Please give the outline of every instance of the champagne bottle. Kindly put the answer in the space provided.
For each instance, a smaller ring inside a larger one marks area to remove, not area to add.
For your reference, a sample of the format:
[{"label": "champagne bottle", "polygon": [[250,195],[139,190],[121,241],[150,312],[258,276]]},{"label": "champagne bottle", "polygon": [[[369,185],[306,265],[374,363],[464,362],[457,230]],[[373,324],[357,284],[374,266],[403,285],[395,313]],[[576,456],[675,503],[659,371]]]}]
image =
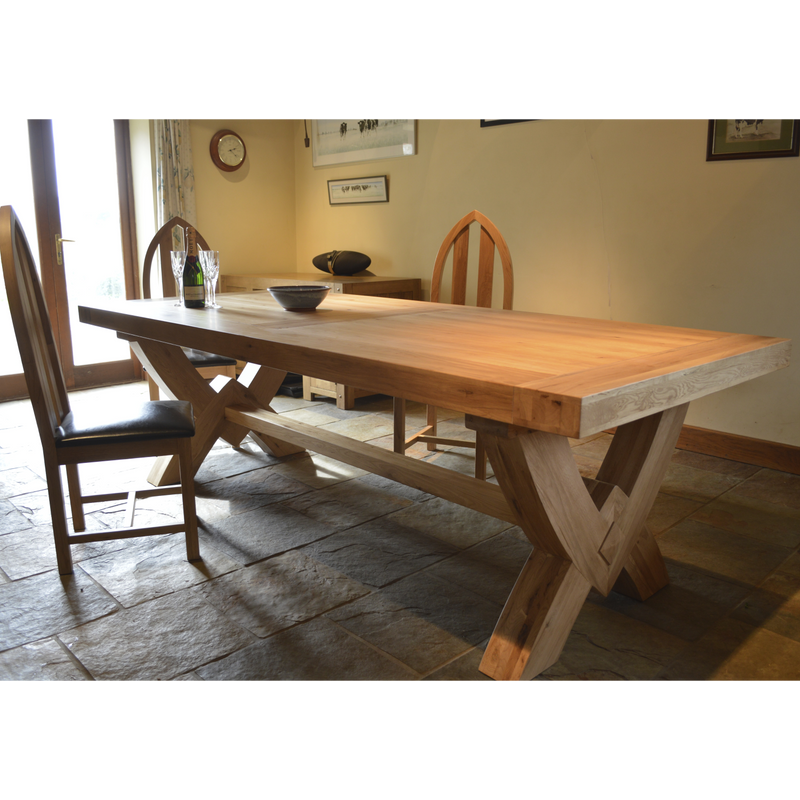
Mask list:
[{"label": "champagne bottle", "polygon": [[205,304],[205,291],[203,274],[197,254],[196,233],[195,228],[189,227],[187,231],[187,255],[183,270],[183,303],[186,308],[203,308]]}]

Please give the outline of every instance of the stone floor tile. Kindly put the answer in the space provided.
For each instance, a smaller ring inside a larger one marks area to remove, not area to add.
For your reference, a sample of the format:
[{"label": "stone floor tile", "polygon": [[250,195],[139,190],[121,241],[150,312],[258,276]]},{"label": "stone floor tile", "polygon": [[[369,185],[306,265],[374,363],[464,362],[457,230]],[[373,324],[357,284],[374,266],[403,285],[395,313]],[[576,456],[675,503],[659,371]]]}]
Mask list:
[{"label": "stone floor tile", "polygon": [[[383,652],[387,653],[421,674],[431,672],[472,648],[475,643],[449,630],[430,618],[429,614],[416,608],[408,608],[388,597],[383,592],[376,592],[355,602],[329,612],[326,616]],[[491,609],[495,616],[499,616],[499,609]],[[486,638],[482,630],[477,639]]]},{"label": "stone floor tile", "polygon": [[351,601],[368,593],[368,588],[304,553],[292,551],[196,587],[195,591],[227,617],[260,638],[264,638],[321,614],[337,606]]},{"label": "stone floor tile", "polygon": [[800,570],[796,569],[800,558],[797,553],[789,560],[764,581],[760,588],[748,595],[731,615],[734,618],[769,630],[796,641],[800,642]]},{"label": "stone floor tile", "polygon": [[398,523],[390,518],[382,518],[332,535],[307,546],[303,552],[366,585],[374,587],[382,587],[439,561],[458,552],[457,548],[440,540]]},{"label": "stone floor tile", "polygon": [[206,544],[201,549],[201,562],[188,562],[186,556],[185,534],[176,534],[152,536],[139,539],[125,540],[122,547],[109,554],[81,560],[81,567],[123,605],[127,607],[201,583],[237,569],[241,564]]},{"label": "stone floor tile", "polygon": [[427,571],[432,574],[456,584],[498,604],[504,605],[523,567],[532,551],[530,543],[508,533],[504,532],[436,564]]},{"label": "stone floor tile", "polygon": [[272,468],[274,472],[300,482],[314,489],[319,489],[369,474],[364,470],[347,465],[317,453],[310,452],[300,457],[287,460]]},{"label": "stone floor tile", "polygon": [[692,514],[691,519],[713,526],[718,529],[730,531],[788,548],[795,548],[800,545],[800,509],[768,502],[733,491],[731,491],[703,506]]},{"label": "stone floor tile", "polygon": [[674,495],[701,502],[707,502],[727,491],[741,482],[741,478],[696,468],[672,462],[669,466],[659,491],[665,494]]},{"label": "stone floor tile", "polygon": [[423,502],[431,499],[435,496],[425,491],[398,483],[382,476],[368,473],[364,473],[364,476],[359,476],[359,483],[378,488],[387,491],[394,496],[406,499],[416,503]]},{"label": "stone floor tile", "polygon": [[271,408],[277,413],[283,413],[301,408],[310,406],[315,404],[315,401],[307,401],[300,397],[293,397],[286,395],[279,394],[274,396],[270,403]]},{"label": "stone floor tile", "polygon": [[0,500],[0,535],[20,531],[31,527],[32,523],[8,500]]},{"label": "stone floor tile", "polygon": [[466,548],[497,534],[510,527],[510,523],[455,504],[440,498],[435,498],[393,513],[387,518],[402,525],[414,528],[461,548]]},{"label": "stone floor tile", "polygon": [[271,468],[265,468],[206,483],[196,483],[196,502],[199,516],[208,521],[239,514],[310,492],[309,486],[284,475],[277,473]]},{"label": "stone floor tile", "polygon": [[372,484],[356,479],[327,487],[286,501],[282,505],[300,512],[313,519],[339,529],[349,528],[412,505],[413,501],[405,498],[399,494]]},{"label": "stone floor tile", "polygon": [[17,467],[0,471],[0,498],[5,499],[23,496],[47,488],[47,482],[28,467]]},{"label": "stone floor tile", "polygon": [[321,426],[327,431],[349,437],[363,442],[371,439],[389,435],[393,433],[393,427],[390,421],[377,415],[366,414],[358,416],[344,418],[336,422]]},{"label": "stone floor tile", "polygon": [[578,444],[572,447],[572,452],[574,456],[583,458],[593,462],[598,465],[603,461],[613,438],[611,434],[603,434],[590,439],[582,444]]},{"label": "stone floor tile", "polygon": [[426,676],[423,680],[430,681],[492,681],[490,677],[480,672],[479,667],[484,651],[479,648],[473,648],[468,652]]},{"label": "stone floor tile", "polygon": [[788,506],[795,509],[800,509],[800,476],[769,469],[762,469],[752,477],[737,486],[735,492],[742,495],[777,504]]},{"label": "stone floor tile", "polygon": [[764,629],[755,627],[737,619],[725,618],[700,640],[689,647],[673,662],[658,675],[658,679],[687,681],[706,680],[725,680],[748,681],[782,680],[795,681],[800,679],[800,643]]},{"label": "stone floor tile", "polygon": [[687,566],[700,568],[723,579],[732,579],[750,586],[757,586],[792,553],[789,549],[718,529],[689,518],[679,523],[658,538],[658,543],[664,557]]},{"label": "stone floor tile", "polygon": [[[41,525],[18,532],[0,536],[0,566],[14,581],[57,569],[56,548],[53,539],[53,528],[49,525]],[[126,540],[94,542],[86,544],[75,544],[70,547],[73,563],[78,564],[87,559],[110,555],[126,547]],[[86,532],[107,532],[115,521],[121,522],[124,515],[108,515],[100,513],[86,515]],[[69,520],[68,525],[72,532],[72,524]]]},{"label": "stone floor tile", "polygon": [[759,471],[759,467],[713,456],[696,453],[686,450],[676,449],[672,457],[673,463],[719,473],[742,479],[750,477]]},{"label": "stone floor tile", "polygon": [[274,504],[233,516],[224,517],[210,521],[202,519],[200,529],[201,553],[206,542],[241,564],[247,565],[326,537],[337,531],[334,527],[314,520],[299,512],[280,504]]},{"label": "stone floor tile", "polygon": [[88,676],[80,669],[56,639],[50,638],[5,651],[0,653],[0,681],[77,681],[88,680]]},{"label": "stone floor tile", "polygon": [[242,474],[268,466],[274,466],[282,463],[280,459],[265,452],[255,444],[246,439],[239,447],[235,448],[226,443],[222,446],[214,446],[194,477],[198,483],[205,483]]},{"label": "stone floor tile", "polygon": [[686,517],[703,508],[703,503],[659,492],[652,508],[647,518],[647,526],[653,535],[658,535]]},{"label": "stone floor tile", "polygon": [[[56,558],[56,549],[53,540],[53,529],[49,527],[38,527],[25,530],[18,533],[10,533],[0,537],[0,566],[9,578],[16,581],[56,569],[58,565]],[[75,552],[71,556],[75,561]]]},{"label": "stone floor tile", "polygon": [[93,582],[77,565],[72,576],[60,576],[54,571],[0,585],[0,651],[9,649],[66,631],[84,623],[112,613],[120,607],[109,594]]},{"label": "stone floor tile", "polygon": [[571,632],[558,662],[541,674],[541,679],[560,680],[652,680],[668,664],[675,660],[688,646],[687,642],[670,634],[591,603],[586,603],[581,611]]},{"label": "stone floor tile", "polygon": [[225,656],[251,643],[254,638],[215,609],[200,596],[188,589],[116,613],[81,626],[60,637],[74,655],[96,680],[168,680]]},{"label": "stone floor tile", "polygon": [[632,618],[687,641],[697,640],[740,603],[751,590],[738,584],[716,578],[703,572],[687,568],[673,562],[667,562],[670,583],[645,601],[641,602],[612,591],[606,598],[593,591],[589,593],[588,601]]},{"label": "stone floor tile", "polygon": [[198,676],[205,680],[248,681],[259,680],[350,681],[373,680],[388,681],[417,679],[415,674],[392,659],[352,636],[332,621],[323,617],[305,623],[258,642],[225,658],[197,669]]},{"label": "stone floor tile", "polygon": [[[327,412],[327,407],[323,410],[312,405],[307,407],[286,412],[282,415],[291,420],[309,425],[316,426],[327,425],[338,421],[341,418]],[[335,405],[331,408],[335,409]]]},{"label": "stone floor tile", "polygon": [[[475,450],[466,448],[449,447],[433,453],[424,457],[425,461],[447,469],[467,475],[474,476],[475,472]],[[487,462],[487,476],[491,476],[494,474],[490,463]]]}]

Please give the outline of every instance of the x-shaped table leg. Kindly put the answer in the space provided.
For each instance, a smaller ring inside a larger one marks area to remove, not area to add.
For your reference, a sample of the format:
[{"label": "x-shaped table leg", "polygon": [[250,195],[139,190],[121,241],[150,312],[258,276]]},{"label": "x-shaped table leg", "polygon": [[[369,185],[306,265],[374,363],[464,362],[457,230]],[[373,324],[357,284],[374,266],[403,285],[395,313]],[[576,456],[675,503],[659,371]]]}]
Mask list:
[{"label": "x-shaped table leg", "polygon": [[499,484],[520,525],[534,547],[508,599],[480,665],[481,671],[497,679],[531,679],[557,661],[577,616],[592,586],[605,597],[613,588],[644,600],[669,582],[662,556],[645,523],[669,464],[688,406],[683,405],[619,427],[595,481],[582,480],[566,437],[468,417],[468,425],[480,433]]},{"label": "x-shaped table leg", "polygon": [[[159,342],[144,339],[130,342],[133,350],[166,397],[191,401],[195,417],[195,435],[193,439],[193,465],[196,472],[218,438],[222,438],[237,447],[248,434],[262,447],[278,457],[304,451],[303,449],[249,430],[225,419],[225,408],[230,405],[246,404],[267,409],[285,376],[286,372],[252,364],[247,365],[237,381],[220,375],[209,383],[200,376],[180,347]],[[160,486],[179,482],[179,471],[177,457],[162,457],[157,460],[148,477],[150,483]]]}]

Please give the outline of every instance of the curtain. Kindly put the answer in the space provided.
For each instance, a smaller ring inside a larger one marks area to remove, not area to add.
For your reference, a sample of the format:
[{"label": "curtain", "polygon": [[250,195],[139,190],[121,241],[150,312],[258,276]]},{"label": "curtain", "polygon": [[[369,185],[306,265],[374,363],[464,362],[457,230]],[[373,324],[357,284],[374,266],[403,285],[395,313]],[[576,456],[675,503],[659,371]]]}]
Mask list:
[{"label": "curtain", "polygon": [[[156,177],[157,229],[177,215],[183,218],[192,226],[196,226],[196,206],[194,190],[194,178],[189,120],[154,120],[154,127],[156,154]],[[173,250],[185,249],[182,239],[182,231],[179,226],[173,232]]]}]

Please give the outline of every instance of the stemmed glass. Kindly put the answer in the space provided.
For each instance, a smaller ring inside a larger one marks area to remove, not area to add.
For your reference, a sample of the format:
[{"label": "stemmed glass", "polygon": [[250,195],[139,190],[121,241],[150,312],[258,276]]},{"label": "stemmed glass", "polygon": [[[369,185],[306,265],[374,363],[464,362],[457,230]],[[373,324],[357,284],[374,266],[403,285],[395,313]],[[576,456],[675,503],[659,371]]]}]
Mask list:
[{"label": "stemmed glass", "polygon": [[216,303],[215,294],[215,289],[220,267],[219,260],[219,252],[215,250],[201,250],[199,253],[200,259],[206,285],[206,307],[213,308],[222,308]]},{"label": "stemmed glass", "polygon": [[178,294],[177,301],[174,305],[178,307],[182,306],[183,297],[182,286],[182,280],[183,270],[186,259],[186,250],[179,251],[170,251],[171,259],[171,264],[174,277],[178,286]]}]

